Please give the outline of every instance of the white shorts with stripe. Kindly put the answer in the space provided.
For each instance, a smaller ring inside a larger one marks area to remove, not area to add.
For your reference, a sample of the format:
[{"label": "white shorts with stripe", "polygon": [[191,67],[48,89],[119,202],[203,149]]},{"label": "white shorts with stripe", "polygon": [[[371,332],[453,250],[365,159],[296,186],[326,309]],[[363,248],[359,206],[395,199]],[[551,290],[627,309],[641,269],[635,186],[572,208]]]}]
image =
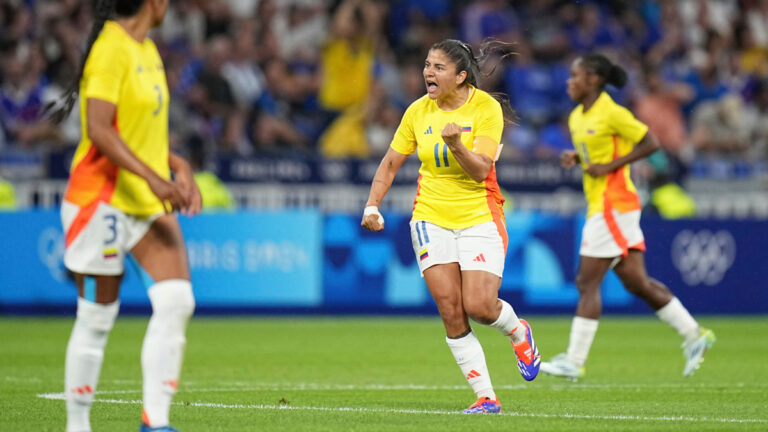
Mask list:
[{"label": "white shorts with stripe", "polygon": [[463,229],[454,230],[444,228],[426,221],[411,221],[410,225],[411,231],[412,243],[421,274],[428,268],[434,265],[457,262],[462,270],[480,270],[489,272],[501,277],[503,272],[506,252],[506,241],[502,236],[495,222],[491,221]]},{"label": "white shorts with stripe", "polygon": [[125,214],[120,210],[104,202],[98,202],[86,207],[80,207],[70,202],[64,201],[61,208],[61,218],[66,240],[66,249],[64,257],[65,266],[73,272],[91,275],[121,275],[124,271],[124,258],[146,233],[154,220],[162,214],[157,214],[147,217],[138,217]]},{"label": "white shorts with stripe", "polygon": [[614,209],[610,211],[598,213],[587,219],[582,232],[582,240],[580,248],[580,255],[588,257],[607,258],[626,257],[629,249],[645,250],[644,236],[640,227],[641,210],[637,210],[621,213]]}]

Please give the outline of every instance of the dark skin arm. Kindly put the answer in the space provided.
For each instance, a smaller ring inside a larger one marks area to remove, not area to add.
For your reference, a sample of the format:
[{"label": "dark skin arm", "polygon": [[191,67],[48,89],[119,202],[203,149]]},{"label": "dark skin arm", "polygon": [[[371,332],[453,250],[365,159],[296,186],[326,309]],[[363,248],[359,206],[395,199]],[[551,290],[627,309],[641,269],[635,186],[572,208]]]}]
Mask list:
[{"label": "dark skin arm", "polygon": [[570,168],[579,163],[580,163],[580,159],[577,152],[573,150],[566,150],[561,153],[560,158],[561,166],[566,169]]},{"label": "dark skin arm", "polygon": [[441,135],[445,143],[460,165],[474,181],[481,182],[486,179],[493,165],[491,158],[484,154],[473,152],[461,143],[461,129],[459,125],[455,123],[449,123],[442,131]]},{"label": "dark skin arm", "polygon": [[[607,164],[590,164],[586,172],[593,177],[599,177],[615,171],[625,165],[648,156],[660,148],[660,145],[657,139],[652,133],[648,132],[644,137],[633,149],[630,153]],[[572,150],[562,152],[560,156],[561,166],[567,169],[581,162],[578,153]]]},{"label": "dark skin arm", "polygon": [[116,110],[116,106],[110,102],[90,97],[87,101],[87,133],[89,138],[100,153],[104,155],[112,163],[146,180],[152,192],[163,202],[167,212],[169,211],[165,203],[170,203],[172,209],[189,209],[190,205],[187,195],[180,186],[162,178],[153,170],[136,156],[130,149],[113,126]]},{"label": "dark skin arm", "polygon": [[194,179],[192,169],[186,160],[172,152],[169,152],[169,163],[170,169],[175,173],[174,178],[175,182],[180,188],[187,199],[188,206],[180,208],[181,213],[187,216],[192,216],[200,213],[202,206],[202,200],[200,192]]},{"label": "dark skin arm", "polygon": [[660,148],[660,144],[658,140],[652,133],[648,132],[640,142],[634,146],[631,152],[624,156],[618,158],[606,164],[597,164],[591,163],[585,172],[593,177],[598,177],[606,175],[615,171],[626,165],[638,160],[646,157],[653,153]]},{"label": "dark skin arm", "polygon": [[[374,206],[378,207],[391,186],[395,176],[408,156],[389,148],[382,160],[374,176],[366,206]],[[361,226],[366,229],[372,231],[379,231],[383,230],[384,226],[378,222],[378,217],[374,213],[363,218],[361,222]]]}]

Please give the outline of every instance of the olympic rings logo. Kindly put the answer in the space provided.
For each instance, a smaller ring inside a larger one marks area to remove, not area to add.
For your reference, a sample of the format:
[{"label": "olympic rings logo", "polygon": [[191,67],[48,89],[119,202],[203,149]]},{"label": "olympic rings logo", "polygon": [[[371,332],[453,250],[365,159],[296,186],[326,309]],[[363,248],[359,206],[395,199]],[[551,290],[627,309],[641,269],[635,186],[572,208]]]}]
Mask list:
[{"label": "olympic rings logo", "polygon": [[63,282],[67,281],[67,271],[63,264],[63,260],[65,249],[65,239],[60,229],[49,227],[42,231],[38,239],[38,255],[41,261],[49,270],[53,278],[59,282]]},{"label": "olympic rings logo", "polygon": [[708,230],[703,230],[695,232],[691,230],[683,230],[677,234],[672,243],[671,252],[673,263],[680,272],[685,283],[691,286],[702,284],[709,286],[717,285],[723,278],[728,269],[732,266],[736,255],[736,245],[735,240],[729,232],[721,230],[714,233]]}]

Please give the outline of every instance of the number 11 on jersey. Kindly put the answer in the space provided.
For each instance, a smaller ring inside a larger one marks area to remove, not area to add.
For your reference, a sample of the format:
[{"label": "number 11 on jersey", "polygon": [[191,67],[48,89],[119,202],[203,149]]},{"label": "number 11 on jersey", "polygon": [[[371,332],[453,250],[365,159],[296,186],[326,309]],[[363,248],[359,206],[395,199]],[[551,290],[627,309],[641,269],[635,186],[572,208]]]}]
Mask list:
[{"label": "number 11 on jersey", "polygon": [[444,167],[449,167],[448,154],[448,149],[447,145],[443,144],[442,147],[442,153],[440,150],[441,144],[437,142],[434,147],[434,158],[435,156],[436,167],[441,167],[440,156],[441,152],[444,165]]}]

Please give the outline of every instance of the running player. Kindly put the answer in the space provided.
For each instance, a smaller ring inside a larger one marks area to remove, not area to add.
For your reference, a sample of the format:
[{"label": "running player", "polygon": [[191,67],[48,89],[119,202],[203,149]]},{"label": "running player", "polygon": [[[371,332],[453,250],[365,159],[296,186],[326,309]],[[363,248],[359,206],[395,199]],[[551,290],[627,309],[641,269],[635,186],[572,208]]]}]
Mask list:
[{"label": "running player", "polygon": [[639,223],[641,211],[640,201],[629,174],[630,163],[649,155],[660,147],[656,137],[626,109],[615,103],[604,89],[606,83],[623,88],[627,79],[625,71],[601,55],[593,54],[577,58],[571,66],[567,89],[570,98],[579,104],[570,114],[569,127],[576,151],[564,151],[561,156],[562,165],[567,169],[579,163],[584,172],[583,185],[588,206],[586,223],[583,227],[579,268],[576,281],[580,296],[575,316],[573,320],[567,352],[556,356],[549,362],[542,362],[541,370],[546,373],[576,380],[584,375],[584,366],[596,332],[601,311],[600,285],[607,271],[612,268],[628,291],[644,300],[655,312],[660,319],[675,329],[684,339],[683,350],[686,361],[682,375],[689,376],[699,367],[705,351],[714,344],[715,336],[710,330],[703,329],[665,285],[647,275],[644,260],[645,242]]},{"label": "running player", "polygon": [[[81,101],[82,137],[73,159],[70,177],[61,212],[66,241],[65,266],[74,273],[79,294],[76,319],[66,352],[65,381],[68,432],[91,431],[89,413],[97,386],[105,346],[119,309],[118,294],[125,258],[129,258],[142,277],[153,308],[141,353],[143,376],[143,413],[140,431],[176,431],[169,424],[169,408],[178,383],[185,344],[185,329],[195,306],[184,242],[174,209],[192,216],[200,211],[201,200],[189,166],[183,159],[169,152],[168,127],[168,91],[163,63],[153,42],[147,36],[149,29],[161,25],[169,0],[97,0],[95,4],[95,16],[82,66],[76,82],[64,97],[64,103],[51,116],[58,121],[69,113],[79,92]],[[172,170],[176,181],[169,179]]]},{"label": "running player", "polygon": [[498,296],[508,240],[502,207],[504,201],[497,184],[494,163],[500,152],[500,141],[506,117],[502,105],[489,94],[477,88],[479,66],[470,46],[460,41],[448,39],[434,44],[429,51],[423,71],[427,94],[412,103],[405,113],[392,142],[374,177],[361,225],[372,232],[384,229],[384,220],[378,209],[397,172],[410,154],[417,153],[422,163],[410,226],[413,247],[420,270],[437,305],[447,334],[446,340],[463,374],[479,398],[464,413],[499,413],[501,406],[492,386],[481,345],[470,326],[468,318],[497,329],[511,340],[523,379],[532,380],[538,375],[540,356],[527,322],[518,318],[512,307]]}]

